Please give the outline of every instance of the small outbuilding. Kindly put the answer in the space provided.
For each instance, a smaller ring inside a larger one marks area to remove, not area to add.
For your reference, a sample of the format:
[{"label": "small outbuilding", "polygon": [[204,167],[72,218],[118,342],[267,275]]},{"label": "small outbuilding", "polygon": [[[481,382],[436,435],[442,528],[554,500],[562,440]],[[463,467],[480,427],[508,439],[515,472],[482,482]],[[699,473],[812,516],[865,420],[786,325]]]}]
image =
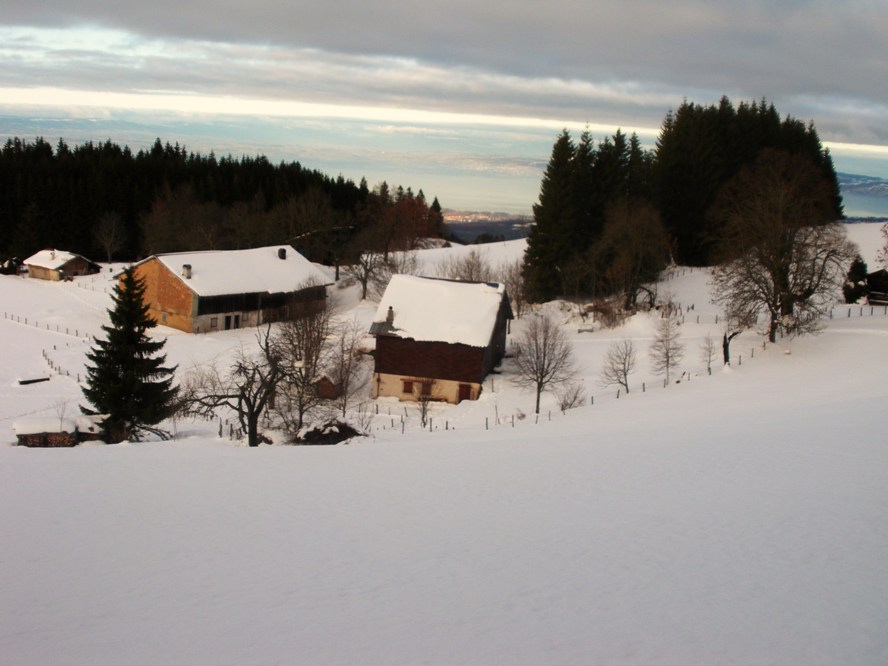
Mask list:
[{"label": "small outbuilding", "polygon": [[13,430],[17,438],[18,445],[30,447],[72,447],[84,441],[101,439],[104,434],[98,422],[103,417],[95,417],[84,415],[66,418],[33,416],[20,418],[13,423]]},{"label": "small outbuilding", "polygon": [[268,322],[292,319],[324,308],[326,300],[326,287],[331,283],[323,272],[289,246],[272,246],[243,250],[191,252],[154,255],[133,265],[134,275],[145,282],[145,300],[150,315],[157,323],[191,333],[201,333],[255,326]]},{"label": "small outbuilding", "polygon": [[874,305],[888,305],[888,271],[885,269],[880,269],[866,275],[867,289],[867,303]]},{"label": "small outbuilding", "polygon": [[372,397],[391,396],[414,401],[426,399],[455,403],[479,398],[484,378],[500,363],[505,353],[508,322],[513,316],[505,286],[496,283],[466,282],[395,274],[387,287],[376,313],[369,332],[376,337],[375,365],[371,393]]},{"label": "small outbuilding", "polygon": [[29,277],[53,281],[61,281],[75,277],[97,273],[101,270],[100,265],[80,255],[56,249],[45,249],[26,259],[23,263],[27,267]]}]

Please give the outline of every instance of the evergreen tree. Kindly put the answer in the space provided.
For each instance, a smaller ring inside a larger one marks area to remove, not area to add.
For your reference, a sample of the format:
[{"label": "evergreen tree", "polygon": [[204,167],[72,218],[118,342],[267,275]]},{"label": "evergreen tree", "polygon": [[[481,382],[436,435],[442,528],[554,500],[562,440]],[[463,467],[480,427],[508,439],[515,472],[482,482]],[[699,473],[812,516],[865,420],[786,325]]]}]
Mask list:
[{"label": "evergreen tree", "polygon": [[868,294],[868,287],[867,282],[868,268],[866,263],[860,255],[858,254],[852,263],[847,274],[845,283],[843,286],[843,294],[846,303],[856,303],[861,298]]},{"label": "evergreen tree", "polygon": [[164,367],[165,355],[159,354],[166,342],[151,340],[145,333],[157,324],[148,316],[148,309],[144,302],[144,283],[136,278],[129,268],[114,289],[113,306],[109,311],[111,325],[101,327],[107,336],[103,341],[96,338],[94,348],[88,353],[87,380],[82,392],[92,408],[82,408],[85,413],[105,415],[104,426],[109,443],[129,439],[136,439],[145,431],[166,438],[166,433],[155,426],[174,413],[178,389],[172,385],[174,368]]},{"label": "evergreen tree", "polygon": [[532,303],[550,300],[562,292],[562,282],[559,272],[563,270],[573,248],[571,232],[574,228],[570,199],[574,146],[568,131],[564,130],[559,136],[553,148],[552,154],[541,184],[539,203],[533,206],[534,222],[527,240],[527,247],[525,255],[525,281],[528,298]]}]

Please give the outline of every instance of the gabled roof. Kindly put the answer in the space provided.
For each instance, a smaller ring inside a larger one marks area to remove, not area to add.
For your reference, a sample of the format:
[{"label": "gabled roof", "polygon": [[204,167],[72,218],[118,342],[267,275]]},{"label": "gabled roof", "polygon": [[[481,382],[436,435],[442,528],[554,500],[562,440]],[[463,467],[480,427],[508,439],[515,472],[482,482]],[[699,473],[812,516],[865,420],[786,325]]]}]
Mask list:
[{"label": "gabled roof", "polygon": [[[496,283],[463,282],[398,274],[393,276],[378,306],[370,332],[376,335],[388,335],[420,341],[455,343],[478,347],[486,347],[490,342],[501,306],[506,295],[504,286]],[[390,306],[393,313],[392,324],[386,322]]]},{"label": "gabled roof", "polygon": [[[157,259],[186,285],[199,296],[213,296],[246,293],[283,293],[296,291],[310,283],[317,285],[331,284],[326,275],[290,246],[282,245],[242,250],[187,252],[155,255],[139,263]],[[183,265],[190,265],[190,279],[183,276]]]},{"label": "gabled roof", "polygon": [[34,254],[23,262],[26,265],[39,267],[53,270],[57,270],[61,268],[66,264],[74,259],[81,258],[91,264],[95,263],[79,255],[69,252],[53,249],[45,249]]}]

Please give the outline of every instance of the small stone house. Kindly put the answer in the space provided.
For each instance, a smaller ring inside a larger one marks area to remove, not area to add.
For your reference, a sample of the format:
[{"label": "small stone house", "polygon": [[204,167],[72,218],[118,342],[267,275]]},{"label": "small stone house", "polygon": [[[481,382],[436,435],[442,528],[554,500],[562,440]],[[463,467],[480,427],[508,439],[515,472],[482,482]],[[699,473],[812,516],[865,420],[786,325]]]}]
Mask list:
[{"label": "small stone house", "polygon": [[29,277],[53,281],[60,281],[74,277],[97,273],[102,269],[99,265],[80,255],[55,249],[45,249],[26,259],[23,263],[27,267]]},{"label": "small stone house", "polygon": [[84,441],[102,439],[103,433],[98,421],[103,417],[95,417],[84,415],[66,418],[50,417],[24,417],[17,420],[13,423],[13,430],[16,435],[18,445],[30,447],[72,447]]},{"label": "small stone house", "polygon": [[395,274],[389,284],[377,309],[370,331],[376,338],[375,363],[371,393],[372,397],[391,396],[410,401],[429,399],[457,404],[463,400],[474,400],[479,397],[484,379],[501,361],[505,353],[508,322],[513,316],[505,286],[495,283],[463,282]]},{"label": "small stone house", "polygon": [[256,326],[267,322],[291,319],[324,307],[329,281],[324,273],[289,246],[272,246],[243,250],[192,252],[153,255],[133,266],[135,276],[145,282],[145,299],[150,315],[157,323],[191,333],[202,333]]}]

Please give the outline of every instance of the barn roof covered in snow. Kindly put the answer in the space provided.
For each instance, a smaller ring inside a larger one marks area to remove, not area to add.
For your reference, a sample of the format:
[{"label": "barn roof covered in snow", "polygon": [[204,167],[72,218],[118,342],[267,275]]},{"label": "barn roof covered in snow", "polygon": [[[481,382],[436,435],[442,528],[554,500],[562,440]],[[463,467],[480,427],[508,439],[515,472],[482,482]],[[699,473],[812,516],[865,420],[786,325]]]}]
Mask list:
[{"label": "barn roof covered in snow", "polygon": [[199,296],[214,296],[244,293],[284,293],[296,291],[310,285],[317,286],[331,283],[325,274],[290,246],[282,245],[242,250],[186,252],[155,255],[143,261],[155,259],[159,261]]},{"label": "barn roof covered in snow", "polygon": [[[499,311],[506,296],[504,286],[496,283],[463,282],[398,274],[393,276],[380,302],[370,329],[371,334],[388,335],[420,341],[454,343],[485,348],[490,342]],[[390,307],[392,312],[391,322],[388,322]]]},{"label": "barn roof covered in snow", "polygon": [[71,261],[79,258],[91,264],[95,263],[85,258],[73,253],[55,249],[44,249],[27,258],[23,263],[29,266],[34,266],[51,270],[57,270],[61,268]]}]

